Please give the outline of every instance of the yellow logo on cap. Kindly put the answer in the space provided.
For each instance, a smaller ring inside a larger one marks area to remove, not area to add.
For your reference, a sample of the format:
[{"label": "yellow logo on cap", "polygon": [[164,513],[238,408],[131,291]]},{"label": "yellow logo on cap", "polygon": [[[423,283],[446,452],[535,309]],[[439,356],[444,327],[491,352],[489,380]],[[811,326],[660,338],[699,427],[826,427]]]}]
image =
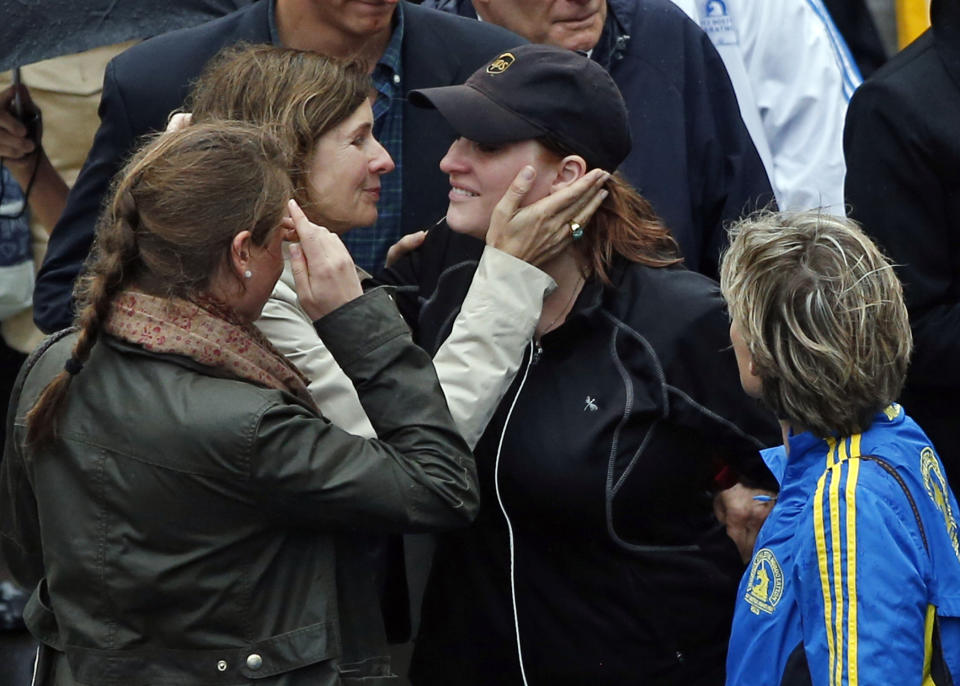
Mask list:
[{"label": "yellow logo on cap", "polygon": [[500,55],[486,68],[486,72],[490,74],[500,74],[510,67],[514,62],[516,58],[512,53],[507,52]]}]

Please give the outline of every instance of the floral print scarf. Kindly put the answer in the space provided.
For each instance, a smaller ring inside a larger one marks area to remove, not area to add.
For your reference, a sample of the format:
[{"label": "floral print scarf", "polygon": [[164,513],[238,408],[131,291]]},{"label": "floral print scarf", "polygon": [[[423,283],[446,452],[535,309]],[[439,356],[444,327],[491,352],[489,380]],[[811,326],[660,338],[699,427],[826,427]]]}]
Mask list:
[{"label": "floral print scarf", "polygon": [[307,380],[297,368],[278,352],[254,325],[240,321],[227,310],[211,301],[193,302],[175,298],[160,297],[129,289],[117,294],[103,326],[106,333],[155,353],[170,353],[185,356],[203,365],[227,372],[231,376],[263,386],[290,392],[314,410],[316,406],[307,388]]}]

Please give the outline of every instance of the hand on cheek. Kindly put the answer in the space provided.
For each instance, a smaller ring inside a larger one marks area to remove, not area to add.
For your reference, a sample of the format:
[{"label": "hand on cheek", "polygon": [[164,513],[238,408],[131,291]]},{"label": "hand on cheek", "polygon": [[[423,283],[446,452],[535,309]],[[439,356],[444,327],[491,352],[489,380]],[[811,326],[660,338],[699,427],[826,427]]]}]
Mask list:
[{"label": "hand on cheek", "polygon": [[362,294],[362,290],[356,268],[351,257],[339,237],[326,229],[310,222],[292,199],[289,203],[290,214],[294,223],[297,241],[290,245],[291,262],[298,295],[301,305],[312,320],[316,320]]}]

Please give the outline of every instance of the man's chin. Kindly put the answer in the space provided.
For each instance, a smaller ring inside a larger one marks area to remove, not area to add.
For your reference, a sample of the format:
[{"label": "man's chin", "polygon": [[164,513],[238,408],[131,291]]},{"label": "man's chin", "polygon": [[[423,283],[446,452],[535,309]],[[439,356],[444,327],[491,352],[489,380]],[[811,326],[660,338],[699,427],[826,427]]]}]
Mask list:
[{"label": "man's chin", "polygon": [[596,45],[600,38],[602,30],[602,23],[597,27],[570,28],[560,25],[551,36],[548,42],[553,45],[571,50],[576,50],[586,52],[592,50]]}]

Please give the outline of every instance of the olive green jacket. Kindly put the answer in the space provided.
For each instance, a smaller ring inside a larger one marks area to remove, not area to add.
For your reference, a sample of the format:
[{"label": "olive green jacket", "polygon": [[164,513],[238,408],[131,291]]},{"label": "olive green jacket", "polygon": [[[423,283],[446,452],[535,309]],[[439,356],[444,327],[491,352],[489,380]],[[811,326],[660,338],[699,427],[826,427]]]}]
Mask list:
[{"label": "olive green jacket", "polygon": [[455,429],[428,355],[412,344],[406,327],[384,290],[378,288],[317,321],[318,332],[342,369],[351,377],[380,440],[361,439],[339,429],[288,394],[222,375],[181,356],[155,354],[109,337],[103,338],[71,385],[60,415],[58,439],[41,451],[24,445],[26,411],[68,357],[76,336],[70,334],[43,349],[25,380],[0,475],[0,512],[5,556],[17,580],[34,590],[24,616],[31,631],[45,645],[55,672],[46,683],[111,685],[284,684],[390,683],[375,571],[365,556],[367,537],[375,533],[421,531],[466,525],[478,506],[473,458]]}]

